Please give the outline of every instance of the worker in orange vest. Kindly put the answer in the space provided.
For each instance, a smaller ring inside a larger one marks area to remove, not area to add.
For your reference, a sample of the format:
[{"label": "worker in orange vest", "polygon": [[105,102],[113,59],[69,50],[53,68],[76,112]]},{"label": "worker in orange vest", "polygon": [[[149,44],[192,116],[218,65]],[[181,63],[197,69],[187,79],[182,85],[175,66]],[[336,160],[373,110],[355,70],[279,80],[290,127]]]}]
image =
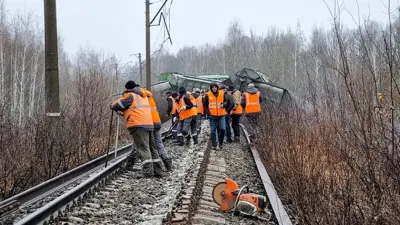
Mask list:
[{"label": "worker in orange vest", "polygon": [[261,106],[262,98],[260,92],[255,86],[253,83],[249,83],[247,88],[243,93],[241,100],[241,105],[244,109],[246,117],[253,126],[257,127],[258,122],[260,114],[261,114]]},{"label": "worker in orange vest", "polygon": [[178,109],[178,104],[177,100],[179,96],[178,93],[174,92],[167,92],[168,97],[167,98],[168,107],[167,112],[167,116],[172,116],[171,121],[173,126],[171,131],[172,135],[172,138],[175,139],[177,138],[177,127],[178,123],[175,123],[178,119],[176,115],[176,113]]},{"label": "worker in orange vest", "polygon": [[164,164],[167,171],[171,171],[172,167],[172,160],[169,158],[162,141],[161,132],[161,128],[162,122],[161,124],[161,119],[157,110],[156,102],[155,101],[151,92],[147,90],[146,89],[147,96],[149,100],[149,104],[151,109],[152,118],[154,126],[154,132],[153,130],[154,138],[154,143],[149,143],[151,144],[155,144],[155,148],[156,148],[158,153]]},{"label": "worker in orange vest", "polygon": [[199,88],[195,88],[194,91],[193,96],[196,100],[197,110],[198,115],[197,116],[197,134],[199,135],[201,131],[201,124],[204,113],[203,100],[203,95],[201,95],[200,90]]},{"label": "worker in orange vest", "polygon": [[234,134],[234,141],[236,142],[240,142],[240,126],[239,128],[240,119],[243,113],[243,109],[240,103],[241,101],[241,95],[242,95],[240,91],[235,89],[233,86],[229,86],[228,90],[233,97],[233,105],[234,103],[233,109],[231,112],[232,123],[232,127]]},{"label": "worker in orange vest", "polygon": [[149,100],[146,94],[146,90],[138,87],[134,81],[128,81],[125,86],[126,89],[123,96],[112,103],[110,107],[111,109],[122,113],[126,120],[126,126],[133,138],[137,150],[132,151],[133,156],[128,158],[127,165],[131,164],[133,166],[137,153],[141,159],[143,176],[147,177],[156,176],[163,176],[163,173],[161,163],[157,150],[150,143],[154,142],[154,134],[153,136],[154,127]]},{"label": "worker in orange vest", "polygon": [[195,98],[191,92],[187,91],[186,93],[188,94],[191,101],[193,105],[192,110],[193,114],[192,115],[192,119],[190,125],[190,129],[191,131],[190,136],[187,137],[187,142],[189,145],[190,141],[190,137],[192,137],[195,145],[198,143],[197,123],[197,118],[198,114],[197,103]]},{"label": "worker in orange vest", "polygon": [[210,87],[210,91],[205,95],[203,104],[205,112],[209,115],[211,133],[211,137],[212,147],[215,151],[217,148],[217,128],[218,130],[218,136],[219,148],[221,151],[225,134],[225,118],[226,112],[225,108],[228,108],[228,103],[224,93],[221,89],[220,91],[217,83],[211,83]]},{"label": "worker in orange vest", "polygon": [[191,100],[190,101],[190,96],[186,93],[186,89],[184,87],[180,87],[179,90],[179,100],[177,113],[179,120],[178,126],[177,129],[178,133],[177,134],[179,146],[183,146],[184,144],[184,139],[188,137],[190,138],[190,134],[189,131],[193,115],[193,104]]}]

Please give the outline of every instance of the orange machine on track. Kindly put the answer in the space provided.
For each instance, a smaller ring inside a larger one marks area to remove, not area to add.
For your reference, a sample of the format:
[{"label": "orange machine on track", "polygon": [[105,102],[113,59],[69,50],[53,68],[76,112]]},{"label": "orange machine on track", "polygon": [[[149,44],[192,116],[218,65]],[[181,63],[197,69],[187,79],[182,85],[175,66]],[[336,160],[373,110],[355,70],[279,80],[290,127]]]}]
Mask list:
[{"label": "orange machine on track", "polygon": [[[257,217],[260,213],[264,212],[265,207],[267,202],[266,197],[261,195],[249,193],[248,194],[249,190],[246,184],[241,189],[236,182],[229,178],[225,178],[225,182],[221,182],[215,185],[213,189],[212,195],[214,200],[220,207],[219,209],[222,211],[228,211],[233,209],[235,214],[243,214],[249,216],[253,216]],[[247,188],[247,193],[243,192],[244,188]]]}]

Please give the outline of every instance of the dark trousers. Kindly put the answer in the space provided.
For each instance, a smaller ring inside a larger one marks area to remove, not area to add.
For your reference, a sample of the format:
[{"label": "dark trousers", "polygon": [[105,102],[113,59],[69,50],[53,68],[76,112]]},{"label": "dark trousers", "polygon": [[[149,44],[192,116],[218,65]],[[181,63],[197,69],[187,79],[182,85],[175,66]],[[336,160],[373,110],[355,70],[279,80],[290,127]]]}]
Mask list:
[{"label": "dark trousers", "polygon": [[177,116],[173,115],[171,121],[173,127],[172,128],[171,132],[172,134],[172,138],[175,138],[173,139],[177,138],[177,127],[179,122],[174,123],[173,120],[175,118],[177,118],[177,120],[180,120],[176,117]]},{"label": "dark trousers", "polygon": [[133,148],[131,153],[131,157],[139,156],[141,160],[142,166],[142,171],[145,176],[149,177],[154,175],[158,175],[162,174],[162,169],[161,160],[155,146],[155,143],[153,131],[132,131],[131,134],[133,138],[136,148],[137,149]]},{"label": "dark trousers", "polygon": [[231,115],[232,119],[232,127],[234,134],[235,137],[240,137],[240,128],[239,126],[241,115],[237,114],[233,114]]},{"label": "dark trousers", "polygon": [[226,136],[228,141],[231,140],[232,140],[232,132],[230,123],[231,115],[228,113],[225,117],[226,134]]},{"label": "dark trousers", "polygon": [[203,118],[203,114],[198,114],[197,117],[197,134],[200,134],[201,130],[201,123]]},{"label": "dark trousers", "polygon": [[189,138],[190,141],[190,132],[192,125],[192,117],[189,117],[189,118],[182,120],[179,121],[177,129],[177,136],[179,145],[184,145],[184,138]]},{"label": "dark trousers", "polygon": [[197,126],[198,128],[197,121],[198,123],[197,119],[197,115],[193,116],[192,115],[192,119],[190,125],[191,132],[191,136],[193,137],[197,136]]},{"label": "dark trousers", "polygon": [[209,116],[211,132],[211,137],[212,145],[213,147],[217,147],[217,128],[218,130],[218,139],[220,146],[224,143],[223,142],[225,134],[225,118],[224,116],[220,117]]}]

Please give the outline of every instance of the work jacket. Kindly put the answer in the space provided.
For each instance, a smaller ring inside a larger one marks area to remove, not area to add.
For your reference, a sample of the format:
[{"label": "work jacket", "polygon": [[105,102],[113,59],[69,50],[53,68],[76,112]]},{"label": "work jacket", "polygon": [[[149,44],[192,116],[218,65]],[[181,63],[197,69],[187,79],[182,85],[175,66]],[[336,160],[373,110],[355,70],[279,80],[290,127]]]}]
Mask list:
[{"label": "work jacket", "polygon": [[232,93],[233,98],[234,102],[234,106],[231,112],[231,115],[242,115],[243,111],[243,108],[240,103],[241,101],[241,92],[237,90],[234,90]]},{"label": "work jacket", "polygon": [[124,117],[126,121],[126,127],[131,131],[153,131],[154,129],[153,120],[152,120],[150,104],[145,89],[141,88],[135,87],[136,88],[125,91],[123,97],[116,100],[111,104],[111,109],[117,111],[122,111]]},{"label": "work jacket", "polygon": [[210,115],[216,117],[222,117],[226,115],[226,110],[224,109],[228,107],[228,103],[223,91],[219,90],[215,93],[210,90],[205,96],[204,99],[203,105],[206,112]]},{"label": "work jacket", "polygon": [[178,105],[175,99],[171,96],[170,95],[167,99],[168,106],[167,113],[169,115],[174,115],[177,111],[177,107]]},{"label": "work jacket", "polygon": [[245,90],[242,96],[241,103],[241,104],[244,109],[246,114],[259,113],[261,112],[261,105],[260,105],[262,101],[261,95],[257,88],[252,88]]},{"label": "work jacket", "polygon": [[156,103],[153,97],[151,92],[147,90],[146,89],[146,93],[149,100],[149,104],[151,109],[151,113],[153,122],[154,128],[157,129],[161,128],[161,120],[158,112],[157,109]]},{"label": "work jacket", "polygon": [[[191,100],[189,95],[185,93],[186,94],[181,95],[179,101],[178,105],[178,109],[177,113],[179,116],[179,120],[181,120],[181,121],[189,118],[193,116],[193,112],[192,107],[193,109],[193,104]],[[185,109],[183,110],[180,109],[185,106]]]}]

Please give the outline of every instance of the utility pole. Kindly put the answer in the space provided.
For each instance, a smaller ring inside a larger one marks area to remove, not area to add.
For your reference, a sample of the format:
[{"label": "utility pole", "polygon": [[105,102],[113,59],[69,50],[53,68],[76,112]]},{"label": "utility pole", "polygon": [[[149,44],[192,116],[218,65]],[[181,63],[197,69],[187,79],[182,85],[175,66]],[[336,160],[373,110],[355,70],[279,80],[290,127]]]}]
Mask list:
[{"label": "utility pole", "polygon": [[139,69],[140,73],[139,71],[140,75],[140,82],[143,86],[144,81],[142,71],[142,64],[141,57],[141,53],[138,53],[139,63]]},{"label": "utility pole", "polygon": [[150,60],[151,62],[150,55],[150,11],[150,1],[148,0],[146,0],[146,89],[150,91],[151,91],[151,67]]},{"label": "utility pole", "polygon": [[[118,158],[117,157],[117,150],[118,146],[119,132],[120,120],[118,114],[116,115],[117,119],[116,131],[115,144],[115,150],[114,159]],[[116,81],[116,89],[118,86],[118,63],[115,64]]]},{"label": "utility pole", "polygon": [[[162,18],[167,32],[168,34],[168,38],[169,39],[172,45],[172,42],[167,24],[163,13],[161,12],[164,7],[168,1],[169,0],[165,0],[161,7],[156,14],[152,20],[150,22],[150,0],[146,0],[145,5],[146,3],[146,88],[151,91],[151,65],[150,60],[151,62],[150,45],[150,27],[153,26],[158,26],[161,24],[161,20]],[[156,25],[151,25],[158,16],[160,16],[159,23]]]},{"label": "utility pole", "polygon": [[44,0],[45,39],[45,107],[46,115],[51,117],[55,117],[60,116],[59,86],[58,63],[58,48],[57,31],[56,0]]}]

